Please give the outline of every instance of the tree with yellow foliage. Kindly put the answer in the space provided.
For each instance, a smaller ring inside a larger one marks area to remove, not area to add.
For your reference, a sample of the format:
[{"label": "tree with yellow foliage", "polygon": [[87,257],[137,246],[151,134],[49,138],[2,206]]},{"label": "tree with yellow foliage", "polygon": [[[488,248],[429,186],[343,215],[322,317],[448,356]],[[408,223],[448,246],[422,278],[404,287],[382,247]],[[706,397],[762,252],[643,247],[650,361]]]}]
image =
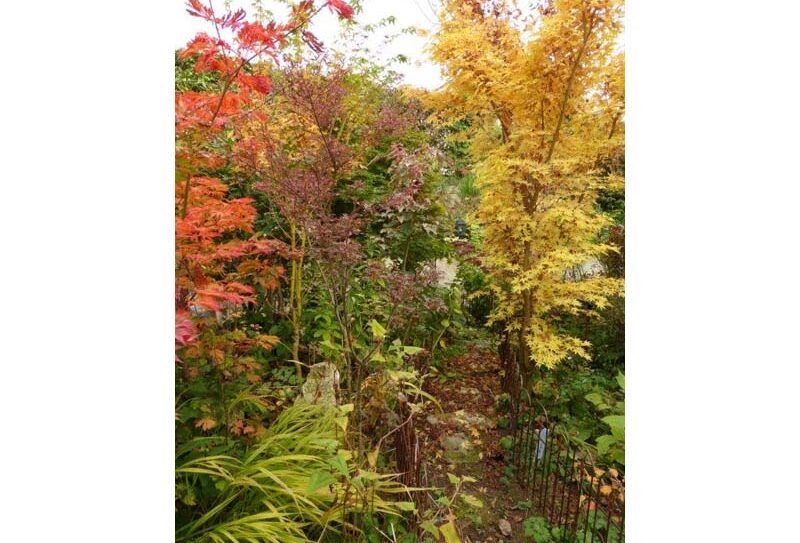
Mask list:
[{"label": "tree with yellow foliage", "polygon": [[599,241],[598,233],[610,224],[610,219],[596,209],[597,192],[604,188],[621,189],[623,178],[603,173],[601,164],[624,154],[624,55],[615,51],[616,39],[621,29],[622,7],[621,0],[554,0],[542,2],[531,16],[522,15],[511,0],[445,0],[440,15],[440,28],[433,37],[431,55],[443,68],[446,85],[430,99],[438,117],[443,123],[468,117],[471,127],[471,147],[481,194],[477,218],[484,231],[484,250],[498,304],[489,322],[502,322],[515,337],[523,373],[529,376],[534,364],[552,368],[571,353],[588,358],[587,342],[559,332],[556,319],[560,313],[591,314],[607,305],[609,297],[623,293],[622,280],[597,274],[587,276],[578,272],[584,264],[616,249]]}]

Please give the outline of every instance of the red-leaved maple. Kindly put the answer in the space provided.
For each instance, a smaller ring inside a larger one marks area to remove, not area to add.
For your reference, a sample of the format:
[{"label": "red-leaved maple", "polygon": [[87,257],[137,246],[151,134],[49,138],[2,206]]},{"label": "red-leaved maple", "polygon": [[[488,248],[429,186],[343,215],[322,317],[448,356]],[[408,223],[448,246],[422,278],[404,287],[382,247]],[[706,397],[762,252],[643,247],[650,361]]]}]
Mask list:
[{"label": "red-leaved maple", "polygon": [[[290,250],[280,241],[256,237],[253,227],[256,211],[250,198],[231,198],[226,183],[206,173],[225,165],[230,160],[224,134],[239,120],[247,116],[255,96],[268,94],[273,86],[269,76],[247,68],[253,62],[274,59],[291,34],[300,32],[301,38],[314,50],[322,45],[306,28],[312,17],[326,6],[343,18],[352,17],[353,9],[342,0],[329,0],[318,5],[312,0],[304,0],[295,5],[288,20],[283,23],[248,21],[243,10],[218,12],[199,0],[188,0],[187,12],[206,21],[213,27],[213,34],[202,32],[196,35],[179,54],[180,58],[193,58],[196,72],[212,74],[219,83],[213,91],[192,91],[176,92],[175,102],[176,160],[176,349],[209,350],[197,344],[210,314],[222,319],[226,313],[255,300],[256,284],[267,290],[276,289],[284,268],[275,264],[275,256],[293,257]],[[261,339],[262,346],[272,341]]]}]

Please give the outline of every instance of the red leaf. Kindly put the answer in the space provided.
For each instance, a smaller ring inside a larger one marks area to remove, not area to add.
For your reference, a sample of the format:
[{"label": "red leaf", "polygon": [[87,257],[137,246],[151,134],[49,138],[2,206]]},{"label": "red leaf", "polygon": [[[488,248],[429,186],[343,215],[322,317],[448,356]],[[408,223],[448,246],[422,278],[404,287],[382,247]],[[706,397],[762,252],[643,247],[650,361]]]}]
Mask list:
[{"label": "red leaf", "polygon": [[254,294],[254,289],[253,287],[237,282],[233,281],[228,283],[227,283],[226,287],[237,291],[243,294]]},{"label": "red leaf", "polygon": [[303,30],[301,33],[301,36],[304,42],[316,53],[321,53],[323,49],[323,45],[321,41],[317,37],[307,30]]},{"label": "red leaf", "polygon": [[202,54],[207,52],[214,47],[214,43],[211,37],[205,33],[198,33],[187,45],[185,49],[179,54],[180,58],[185,58],[190,57],[196,54]]},{"label": "red leaf", "polygon": [[352,7],[342,0],[328,0],[328,6],[339,15],[340,18],[350,19],[353,15],[354,11]]},{"label": "red leaf", "polygon": [[244,10],[240,8],[236,12],[228,13],[222,18],[221,23],[222,28],[235,28],[239,26],[244,19],[246,14]]},{"label": "red leaf", "polygon": [[205,289],[196,291],[197,295],[195,302],[196,305],[215,311],[220,311],[222,308],[221,302],[226,302],[234,306],[243,305],[254,301],[252,297],[247,295],[253,292],[252,288],[238,283],[234,283],[235,289],[240,290],[241,294],[234,292],[226,292],[217,284]]},{"label": "red leaf", "polygon": [[197,337],[197,331],[194,324],[189,317],[187,311],[180,311],[176,313],[175,322],[175,341],[183,346],[188,345],[195,342]]},{"label": "red leaf", "polygon": [[271,89],[271,81],[268,77],[259,75],[245,75],[240,75],[239,80],[241,84],[258,92],[266,95]]},{"label": "red leaf", "polygon": [[237,37],[241,45],[247,48],[252,48],[256,46],[262,46],[273,47],[277,37],[274,30],[274,25],[270,25],[266,28],[261,24],[257,22],[253,23],[249,22],[244,22],[237,33]]},{"label": "red leaf", "polygon": [[257,91],[263,94],[269,93],[271,89],[271,80],[264,76],[253,76],[252,79],[254,83],[253,88]]},{"label": "red leaf", "polygon": [[186,11],[191,15],[203,18],[208,20],[213,19],[214,15],[213,10],[209,7],[204,5],[198,0],[188,0],[187,4],[191,7]]}]

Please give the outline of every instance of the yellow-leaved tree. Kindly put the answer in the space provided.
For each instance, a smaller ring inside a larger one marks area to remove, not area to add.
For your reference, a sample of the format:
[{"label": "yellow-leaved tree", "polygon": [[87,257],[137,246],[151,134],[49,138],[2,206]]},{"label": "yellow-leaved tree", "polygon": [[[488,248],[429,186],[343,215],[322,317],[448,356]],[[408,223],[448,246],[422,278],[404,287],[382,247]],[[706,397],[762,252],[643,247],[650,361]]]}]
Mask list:
[{"label": "yellow-leaved tree", "polygon": [[445,0],[439,16],[440,29],[434,34],[430,52],[443,69],[446,85],[430,99],[436,115],[441,122],[469,119],[471,148],[481,194],[477,217],[484,234],[484,250],[498,304],[489,322],[502,322],[516,344],[523,374],[529,376],[534,364],[552,368],[570,354],[588,357],[587,342],[558,331],[557,316],[565,313],[593,315],[608,304],[609,297],[623,293],[622,280],[599,273],[580,273],[613,248],[598,236],[612,221],[597,209],[596,199],[599,189],[622,189],[623,179],[602,166],[624,155],[624,55],[616,51],[622,16],[621,0],[556,0],[541,2],[531,15],[523,15],[511,0]]}]

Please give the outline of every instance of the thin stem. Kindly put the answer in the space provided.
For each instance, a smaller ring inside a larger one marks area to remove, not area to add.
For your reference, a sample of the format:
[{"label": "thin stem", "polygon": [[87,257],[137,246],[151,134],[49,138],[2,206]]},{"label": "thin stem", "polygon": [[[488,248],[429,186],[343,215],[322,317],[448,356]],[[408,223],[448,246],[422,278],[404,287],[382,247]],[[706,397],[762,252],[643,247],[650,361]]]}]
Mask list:
[{"label": "thin stem", "polygon": [[562,124],[570,97],[576,73],[581,61],[590,37],[594,24],[594,20],[591,16],[589,23],[585,27],[582,41],[574,62],[572,65],[568,79],[565,87],[557,120],[544,163],[549,163],[552,158],[559,135]]}]

